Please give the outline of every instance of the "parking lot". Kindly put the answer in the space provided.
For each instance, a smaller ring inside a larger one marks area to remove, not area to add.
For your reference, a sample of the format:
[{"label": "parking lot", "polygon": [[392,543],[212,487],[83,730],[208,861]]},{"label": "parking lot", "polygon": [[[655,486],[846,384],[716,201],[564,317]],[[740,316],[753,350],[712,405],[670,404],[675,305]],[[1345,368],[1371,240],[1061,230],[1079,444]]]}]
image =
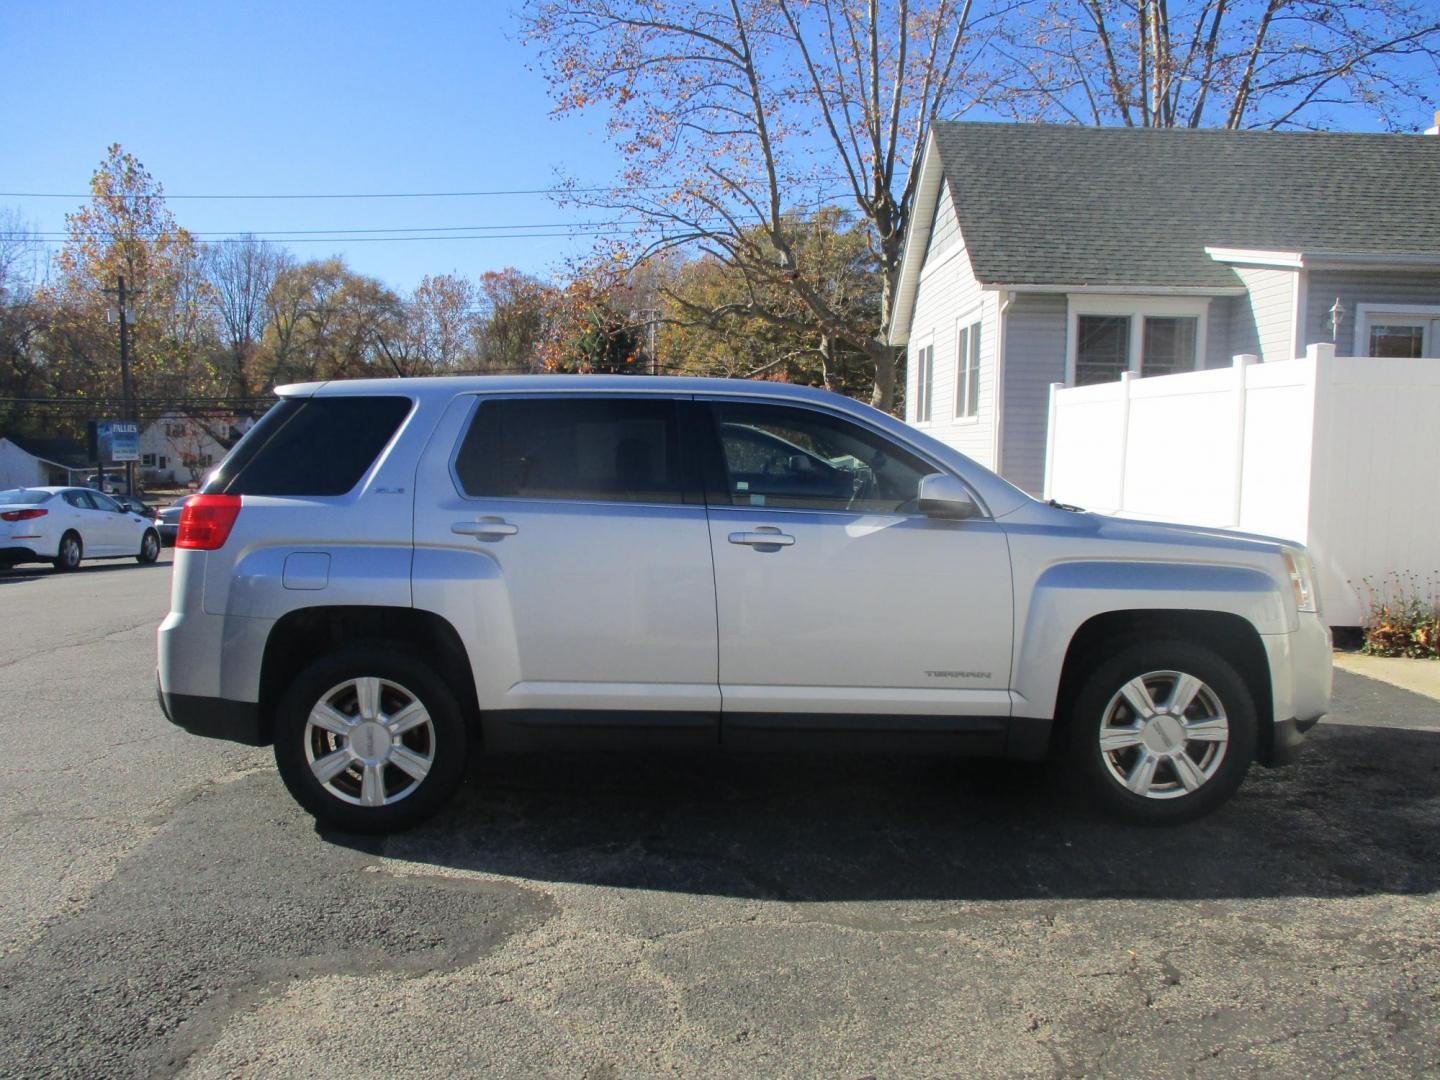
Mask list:
[{"label": "parking lot", "polygon": [[1212,819],[1177,830],[1122,828],[1092,814],[1046,768],[914,760],[533,760],[477,763],[458,803],[420,831],[376,841],[320,833],[283,790],[266,751],[197,739],[169,727],[154,705],[154,629],[167,608],[170,553],[156,566],[89,564],[69,576],[38,568],[0,573],[0,787],[5,873],[0,876],[0,1073],[16,1076],[794,1076],[1415,1076],[1440,1069],[1440,703],[1354,676],[1337,674],[1335,718],[1315,731],[1299,765],[1253,774],[1237,798]]}]

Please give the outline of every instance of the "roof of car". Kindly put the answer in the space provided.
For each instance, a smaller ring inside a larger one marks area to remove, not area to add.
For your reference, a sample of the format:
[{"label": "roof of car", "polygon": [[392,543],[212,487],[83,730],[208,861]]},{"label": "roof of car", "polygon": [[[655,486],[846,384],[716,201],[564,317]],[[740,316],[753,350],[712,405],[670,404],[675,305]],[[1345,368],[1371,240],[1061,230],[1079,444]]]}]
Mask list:
[{"label": "roof of car", "polygon": [[536,374],[517,375],[430,376],[397,378],[340,380],[293,384],[278,387],[275,392],[281,396],[323,396],[357,394],[422,394],[449,395],[479,391],[508,393],[584,391],[682,395],[713,394],[777,397],[838,403],[859,404],[853,400],[823,389],[771,381],[670,376],[582,375]]}]

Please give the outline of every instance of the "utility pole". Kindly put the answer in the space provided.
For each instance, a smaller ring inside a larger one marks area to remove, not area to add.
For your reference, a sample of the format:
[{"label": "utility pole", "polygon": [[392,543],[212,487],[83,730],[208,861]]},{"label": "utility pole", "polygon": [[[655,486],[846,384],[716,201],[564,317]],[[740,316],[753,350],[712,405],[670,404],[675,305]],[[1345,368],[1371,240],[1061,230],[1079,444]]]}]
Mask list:
[{"label": "utility pole", "polygon": [[[123,275],[117,275],[117,288],[104,290],[108,293],[113,293],[117,299],[119,328],[119,342],[124,420],[137,422],[136,410],[130,371],[128,351],[128,315],[126,283]],[[127,480],[127,494],[135,495],[135,463],[129,460],[126,464]]]}]

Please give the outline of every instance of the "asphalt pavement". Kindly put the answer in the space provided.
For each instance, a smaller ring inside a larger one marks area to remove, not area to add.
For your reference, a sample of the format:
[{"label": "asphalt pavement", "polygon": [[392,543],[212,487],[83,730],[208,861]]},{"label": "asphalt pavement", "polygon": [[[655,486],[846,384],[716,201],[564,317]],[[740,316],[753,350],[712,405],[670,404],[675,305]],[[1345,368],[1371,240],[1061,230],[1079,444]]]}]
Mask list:
[{"label": "asphalt pavement", "polygon": [[153,704],[154,629],[168,605],[168,556],[158,567],[95,563],[70,576],[25,569],[0,574],[0,1076],[379,1077],[385,1076],[745,1077],[1440,1076],[1440,702],[1351,674],[1337,673],[1335,721],[1318,727],[1296,766],[1254,771],[1234,801],[1209,820],[1179,829],[1125,828],[1091,812],[1047,769],[1000,763],[872,759],[703,760],[583,757],[477,762],[456,805],[421,830],[377,841],[323,833],[289,800],[266,751],[198,739],[169,727]]}]

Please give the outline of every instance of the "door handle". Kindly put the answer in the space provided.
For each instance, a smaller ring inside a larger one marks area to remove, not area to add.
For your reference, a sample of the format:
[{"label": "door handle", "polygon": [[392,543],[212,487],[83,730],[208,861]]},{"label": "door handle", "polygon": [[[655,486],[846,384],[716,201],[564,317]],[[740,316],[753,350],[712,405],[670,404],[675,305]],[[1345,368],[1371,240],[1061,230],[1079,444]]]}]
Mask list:
[{"label": "door handle", "polygon": [[498,518],[488,518],[479,520],[460,521],[452,524],[451,529],[452,533],[470,536],[480,539],[499,539],[517,534],[519,530],[517,526]]},{"label": "door handle", "polygon": [[754,531],[733,532],[729,534],[728,539],[730,543],[755,547],[781,547],[790,546],[795,543],[795,538],[771,527],[762,527]]}]

